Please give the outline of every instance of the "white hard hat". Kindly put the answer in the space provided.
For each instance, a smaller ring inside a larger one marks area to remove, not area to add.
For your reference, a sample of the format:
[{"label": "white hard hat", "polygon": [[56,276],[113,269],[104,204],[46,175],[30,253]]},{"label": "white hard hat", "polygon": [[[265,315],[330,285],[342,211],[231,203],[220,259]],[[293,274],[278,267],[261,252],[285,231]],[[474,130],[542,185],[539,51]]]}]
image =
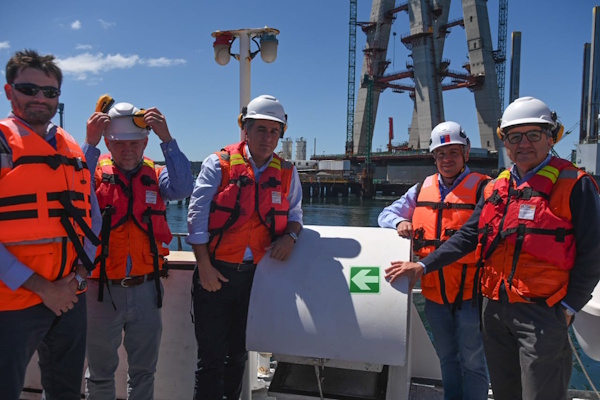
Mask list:
[{"label": "white hard hat", "polygon": [[257,97],[248,103],[245,113],[242,110],[242,121],[249,119],[262,119],[276,121],[281,123],[287,126],[287,116],[284,111],[284,109],[280,102],[275,97],[268,95],[262,95]]},{"label": "white hard hat", "polygon": [[455,144],[469,146],[469,140],[463,128],[458,123],[451,121],[447,121],[439,124],[432,130],[430,141],[429,151],[432,152],[437,148],[448,145]]},{"label": "white hard hat", "polygon": [[114,105],[108,112],[111,122],[109,129],[103,133],[108,140],[138,140],[146,138],[149,133],[149,129],[143,120],[144,110],[141,110],[129,103],[122,102]]},{"label": "white hard hat", "polygon": [[552,131],[557,127],[557,119],[556,114],[552,112],[546,104],[540,100],[533,97],[522,97],[515,100],[507,107],[502,116],[499,126],[501,133],[505,133],[505,130],[515,126],[532,124],[536,125],[540,124],[549,126]]}]

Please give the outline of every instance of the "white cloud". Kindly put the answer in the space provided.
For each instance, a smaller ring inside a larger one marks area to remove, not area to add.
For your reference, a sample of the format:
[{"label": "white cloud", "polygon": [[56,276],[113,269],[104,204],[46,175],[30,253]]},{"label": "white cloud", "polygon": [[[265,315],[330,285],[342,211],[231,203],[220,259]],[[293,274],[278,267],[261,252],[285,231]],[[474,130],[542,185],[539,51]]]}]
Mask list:
[{"label": "white cloud", "polygon": [[71,29],[76,30],[77,30],[81,29],[81,22],[78,20],[77,20],[71,23]]},{"label": "white cloud", "polygon": [[116,25],[116,23],[114,22],[109,22],[102,19],[98,19],[98,20],[101,25],[103,29],[108,29]]},{"label": "white cloud", "polygon": [[75,48],[78,50],[88,50],[92,49],[92,47],[91,45],[83,44],[77,44]]},{"label": "white cloud", "polygon": [[[150,67],[169,67],[184,64],[188,61],[184,59],[169,59],[164,57],[148,59],[142,59],[137,55],[120,55],[122,54],[106,55],[99,53],[92,54],[89,51],[75,56],[62,59],[57,59],[57,63],[65,75],[69,75],[73,76],[78,80],[86,80],[91,81],[94,79],[98,79],[98,75],[104,72],[116,69],[129,69],[138,65]],[[79,46],[86,47],[86,45],[77,45]],[[89,77],[93,75],[96,77]]]},{"label": "white cloud", "polygon": [[166,67],[179,65],[184,64],[187,62],[185,59],[170,59],[163,57],[159,57],[161,58],[141,59],[139,62],[149,67]]},{"label": "white cloud", "polygon": [[9,49],[10,47],[9,41],[2,41],[4,42],[0,42],[0,50],[2,50]]},{"label": "white cloud", "polygon": [[115,69],[126,69],[131,68],[139,62],[139,56],[136,55],[124,56],[120,54],[110,55],[105,55],[101,53],[93,54],[87,52],[76,56],[57,60],[57,63],[64,73],[70,75],[75,75],[77,80],[85,80],[88,74],[96,74]]}]

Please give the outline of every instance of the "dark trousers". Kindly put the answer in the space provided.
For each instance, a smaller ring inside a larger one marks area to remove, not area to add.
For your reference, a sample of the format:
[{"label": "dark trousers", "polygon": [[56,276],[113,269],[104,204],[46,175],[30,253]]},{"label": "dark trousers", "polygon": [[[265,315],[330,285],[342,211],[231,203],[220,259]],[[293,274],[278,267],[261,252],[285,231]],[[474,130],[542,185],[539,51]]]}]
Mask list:
[{"label": "dark trousers", "polygon": [[572,353],[568,340],[568,328],[562,308],[558,305],[549,308],[546,304],[509,303],[504,293],[499,301],[484,298],[483,308],[483,339],[494,398],[498,400],[531,400],[566,399],[572,368]]},{"label": "dark trousers", "polygon": [[214,292],[208,292],[200,286],[197,268],[193,278],[193,308],[195,328],[195,333],[198,349],[198,359],[195,377],[194,400],[238,400],[240,396],[247,354],[245,346],[247,315],[254,270],[243,271],[239,272],[215,262],[213,266],[230,281],[223,282],[221,290]]},{"label": "dark trousers", "polygon": [[42,304],[21,310],[0,312],[0,400],[18,400],[24,385],[26,369],[35,351],[38,351],[42,385],[46,400],[80,400],[85,350],[86,326],[86,294],[80,294],[74,308],[61,316],[56,316],[52,311]]}]

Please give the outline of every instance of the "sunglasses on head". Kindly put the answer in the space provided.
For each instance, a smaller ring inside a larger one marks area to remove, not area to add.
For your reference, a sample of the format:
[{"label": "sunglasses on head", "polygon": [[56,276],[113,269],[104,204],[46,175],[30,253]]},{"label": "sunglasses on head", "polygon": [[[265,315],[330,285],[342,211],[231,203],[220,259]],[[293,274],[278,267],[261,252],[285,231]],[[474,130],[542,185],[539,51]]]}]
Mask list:
[{"label": "sunglasses on head", "polygon": [[537,142],[541,140],[544,131],[538,130],[534,130],[523,133],[519,133],[515,132],[506,134],[505,139],[507,141],[511,144],[516,144],[521,142],[524,136],[526,136],[529,142]]},{"label": "sunglasses on head", "polygon": [[11,85],[14,89],[27,96],[36,96],[40,89],[45,97],[50,99],[58,97],[61,93],[60,89],[50,86],[44,86],[42,87],[35,84],[29,83],[17,83]]}]

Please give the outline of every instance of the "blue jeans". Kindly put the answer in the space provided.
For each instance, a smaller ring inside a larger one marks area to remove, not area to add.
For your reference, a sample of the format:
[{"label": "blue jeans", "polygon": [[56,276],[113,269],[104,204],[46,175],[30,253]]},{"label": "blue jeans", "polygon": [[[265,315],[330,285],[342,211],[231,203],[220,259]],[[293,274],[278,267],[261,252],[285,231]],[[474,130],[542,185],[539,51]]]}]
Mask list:
[{"label": "blue jeans", "polygon": [[195,332],[198,349],[198,359],[195,377],[194,400],[238,400],[240,396],[247,354],[245,346],[246,326],[251,288],[254,274],[254,270],[240,272],[221,266],[217,263],[213,263],[214,267],[230,281],[222,283],[222,288],[215,292],[209,292],[203,289],[199,283],[197,268],[194,273],[193,282],[193,301]]},{"label": "blue jeans", "polygon": [[461,309],[452,313],[449,306],[426,300],[425,309],[425,314],[431,328],[434,340],[435,349],[440,361],[444,391],[444,399],[449,400],[479,400],[488,398],[489,381],[480,328],[479,310],[477,306],[472,307],[470,301],[464,301]]},{"label": "blue jeans", "polygon": [[73,309],[59,316],[42,304],[21,310],[0,312],[0,400],[19,400],[24,383],[26,369],[35,351],[38,351],[42,385],[45,399],[81,400],[81,385],[85,353],[86,323],[86,293],[78,295],[78,300]]},{"label": "blue jeans", "polygon": [[[115,285],[110,285],[110,297],[105,288],[104,301],[100,303],[97,299],[99,285],[97,280],[88,280],[88,294],[90,298],[88,304],[88,327],[87,346],[88,368],[86,372],[86,399],[116,399],[115,373],[119,364],[118,352],[122,339],[127,354],[128,370],[128,400],[145,400],[154,398],[154,376],[158,359],[162,330],[162,320],[161,309],[157,308],[157,293],[154,280],[140,285],[126,288]],[[116,306],[116,311],[111,302],[111,296]]]}]

